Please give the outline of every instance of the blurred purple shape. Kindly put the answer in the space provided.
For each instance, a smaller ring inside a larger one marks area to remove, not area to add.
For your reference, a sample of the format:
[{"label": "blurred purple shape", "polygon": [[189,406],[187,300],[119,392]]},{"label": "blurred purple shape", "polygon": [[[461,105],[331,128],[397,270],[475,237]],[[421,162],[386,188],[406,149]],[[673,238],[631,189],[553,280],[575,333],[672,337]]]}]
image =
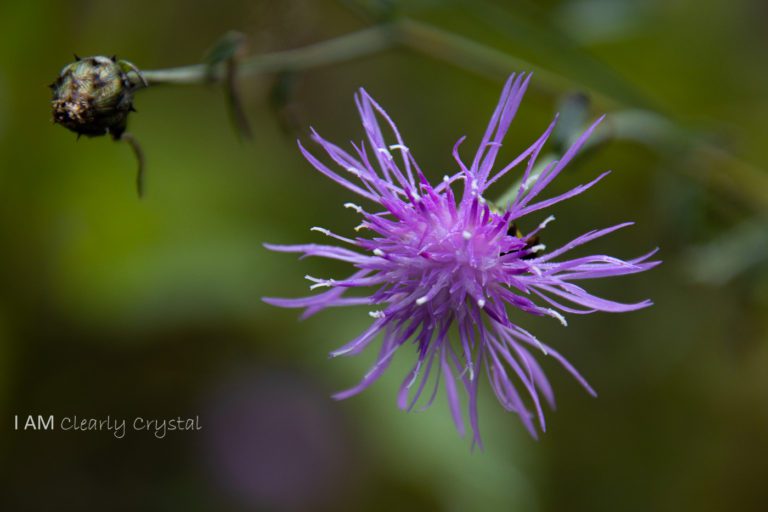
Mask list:
[{"label": "blurred purple shape", "polygon": [[302,374],[287,370],[253,369],[228,376],[214,392],[201,419],[210,468],[218,486],[231,498],[247,506],[271,510],[317,510],[338,501],[342,496],[342,481],[345,488],[349,485],[351,464],[344,424],[322,388]]}]

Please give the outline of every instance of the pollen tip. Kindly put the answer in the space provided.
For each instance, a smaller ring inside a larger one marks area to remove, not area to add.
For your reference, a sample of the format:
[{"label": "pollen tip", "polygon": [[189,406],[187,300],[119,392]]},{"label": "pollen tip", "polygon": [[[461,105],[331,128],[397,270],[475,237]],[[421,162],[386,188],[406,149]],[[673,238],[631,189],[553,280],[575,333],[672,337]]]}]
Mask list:
[{"label": "pollen tip", "polygon": [[557,319],[563,326],[567,326],[568,325],[567,321],[563,315],[556,311],[552,309],[548,309],[549,314],[553,317]]},{"label": "pollen tip", "polygon": [[426,296],[422,296],[415,301],[418,306],[425,304],[428,300],[428,297]]},{"label": "pollen tip", "polygon": [[466,240],[468,240],[472,238],[472,234],[470,231],[464,230],[462,233],[463,238]]},{"label": "pollen tip", "polygon": [[377,248],[372,251],[374,255],[381,257],[382,257],[386,254],[381,249]]},{"label": "pollen tip", "polygon": [[318,288],[327,287],[333,287],[337,282],[333,279],[328,279],[324,280],[312,277],[313,276],[306,275],[305,278],[316,283],[309,286],[310,290],[314,290]]},{"label": "pollen tip", "polygon": [[330,231],[328,229],[316,226],[310,228],[310,231],[314,231],[319,232],[325,235],[329,235],[330,233]]},{"label": "pollen tip", "polygon": [[485,299],[481,299],[483,298],[477,300],[477,305],[481,308],[483,308],[484,307],[486,303]]},{"label": "pollen tip", "polygon": [[545,219],[539,226],[541,229],[545,228],[548,224],[556,219],[554,215],[551,215]]},{"label": "pollen tip", "polygon": [[354,203],[348,202],[343,205],[345,208],[352,209],[359,213],[362,213],[362,208],[358,205]]},{"label": "pollen tip", "polygon": [[537,346],[546,357],[548,355],[548,351],[547,351],[545,346],[543,345],[539,339],[534,336],[532,336],[533,341],[534,341]]}]

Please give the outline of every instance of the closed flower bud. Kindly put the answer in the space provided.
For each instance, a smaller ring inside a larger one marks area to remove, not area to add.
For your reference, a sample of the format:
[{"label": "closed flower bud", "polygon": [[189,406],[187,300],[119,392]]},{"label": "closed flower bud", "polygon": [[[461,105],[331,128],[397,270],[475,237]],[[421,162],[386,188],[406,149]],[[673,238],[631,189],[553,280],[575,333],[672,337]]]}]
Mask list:
[{"label": "closed flower bud", "polygon": [[[128,115],[133,109],[133,92],[136,88],[147,85],[139,70],[129,62],[101,56],[82,58],[76,57],[76,61],[65,66],[56,80],[51,86],[53,93],[52,99],[53,121],[75,132],[79,135],[96,136],[110,133],[115,140],[121,137],[126,128]],[[136,81],[131,79],[129,72],[135,73]]]}]

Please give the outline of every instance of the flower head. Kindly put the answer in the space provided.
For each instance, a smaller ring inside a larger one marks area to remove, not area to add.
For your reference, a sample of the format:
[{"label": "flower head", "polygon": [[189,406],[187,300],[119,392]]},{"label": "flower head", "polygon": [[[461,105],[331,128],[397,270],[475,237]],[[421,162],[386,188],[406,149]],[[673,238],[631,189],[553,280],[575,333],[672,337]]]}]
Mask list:
[{"label": "flower head", "polygon": [[132,63],[112,57],[97,56],[82,58],[75,56],[76,61],[64,67],[55,81],[51,84],[53,121],[71,130],[79,135],[97,136],[110,133],[117,141],[125,131],[129,114],[133,111],[133,91],[140,86],[146,87],[147,83],[140,71]]},{"label": "flower head", "polygon": [[[322,228],[311,228],[347,245],[266,245],[273,250],[334,259],[350,263],[357,269],[344,280],[308,278],[312,289],[330,288],[319,295],[296,299],[265,299],[268,303],[283,307],[304,308],[306,317],[328,307],[363,305],[374,307],[371,325],[360,336],[333,352],[332,356],[358,354],[382,334],[380,352],[372,368],[355,387],[334,395],[339,400],[363,391],[382,375],[398,349],[408,343],[416,346],[417,358],[398,391],[398,406],[411,411],[430,380],[435,382],[427,406],[434,400],[442,377],[451,413],[461,435],[465,431],[458,388],[466,389],[469,421],[475,442],[480,443],[476,397],[483,372],[503,408],[517,414],[532,436],[546,427],[540,397],[554,406],[553,390],[532,353],[539,352],[560,362],[592,395],[594,390],[564,358],[514,322],[519,312],[551,317],[566,325],[563,313],[622,312],[648,307],[650,300],[628,305],[596,297],[573,282],[639,272],[659,264],[649,259],[655,252],[627,261],[603,255],[558,260],[571,249],[632,224],[626,223],[587,233],[550,252],[538,240],[538,234],[554,217],[548,217],[525,235],[517,231],[516,222],[523,217],[580,194],[608,174],[552,198],[539,200],[540,194],[571,161],[600,121],[596,122],[579,137],[560,160],[547,164],[538,175],[533,167],[557,120],[525,151],[498,171],[494,170],[497,154],[524,94],[531,76],[510,76],[473,160],[468,166],[457,153],[462,137],[452,151],[459,170],[435,186],[429,183],[386,112],[362,88],[355,99],[367,138],[350,154],[313,132],[312,138],[346,174],[335,172],[298,144],[304,156],[317,170],[369,202],[369,207],[345,204],[363,217],[356,231],[363,230],[371,236],[343,237]],[[484,196],[492,184],[518,166],[524,167],[515,199],[497,212]],[[368,296],[345,296],[345,291],[374,288]],[[379,120],[391,133],[386,139]]]}]

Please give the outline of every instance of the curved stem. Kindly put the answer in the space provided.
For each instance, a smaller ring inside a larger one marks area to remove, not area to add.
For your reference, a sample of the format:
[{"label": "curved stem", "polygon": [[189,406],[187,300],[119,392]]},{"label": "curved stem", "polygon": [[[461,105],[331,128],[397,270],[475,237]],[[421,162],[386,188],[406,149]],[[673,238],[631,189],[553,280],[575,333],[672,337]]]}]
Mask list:
[{"label": "curved stem", "polygon": [[135,137],[128,132],[124,132],[118,140],[124,141],[129,144],[135,155],[137,162],[136,187],[138,197],[142,199],[144,195],[144,181],[145,161],[143,152],[139,143]]},{"label": "curved stem", "polygon": [[[401,46],[430,57],[439,59],[472,72],[495,77],[508,75],[513,70],[526,69],[535,73],[540,86],[553,93],[584,86],[565,76],[533,64],[502,51],[424,22],[403,18],[390,23],[378,25],[329,40],[299,48],[254,56],[241,61],[238,71],[239,76],[252,76],[261,74],[303,70],[351,60],[397,46]],[[706,172],[699,169],[682,172],[717,190],[732,194],[753,210],[768,211],[768,178],[764,171],[713,145],[702,141],[699,137],[661,115],[655,114],[656,122],[631,123],[633,132],[641,132],[639,139],[651,138],[665,130],[673,135],[673,144],[696,155],[706,155],[707,160],[724,164],[711,166]],[[143,75],[150,85],[164,84],[198,84],[225,79],[226,69],[223,64],[217,65],[211,75],[209,65],[200,64],[177,68],[143,71]],[[607,104],[626,105],[626,101],[607,91],[596,91],[592,87],[589,92]]]},{"label": "curved stem", "polygon": [[[333,39],[295,49],[254,56],[243,60],[237,73],[241,76],[248,76],[285,71],[302,70],[350,60],[381,51],[394,45],[396,38],[392,25],[378,25]],[[198,84],[210,81],[211,77],[206,64],[198,64],[189,66],[158,70],[146,70],[142,73],[150,85],[165,84]],[[224,78],[225,71],[224,66],[218,66],[213,75],[213,80],[220,80]]]}]

